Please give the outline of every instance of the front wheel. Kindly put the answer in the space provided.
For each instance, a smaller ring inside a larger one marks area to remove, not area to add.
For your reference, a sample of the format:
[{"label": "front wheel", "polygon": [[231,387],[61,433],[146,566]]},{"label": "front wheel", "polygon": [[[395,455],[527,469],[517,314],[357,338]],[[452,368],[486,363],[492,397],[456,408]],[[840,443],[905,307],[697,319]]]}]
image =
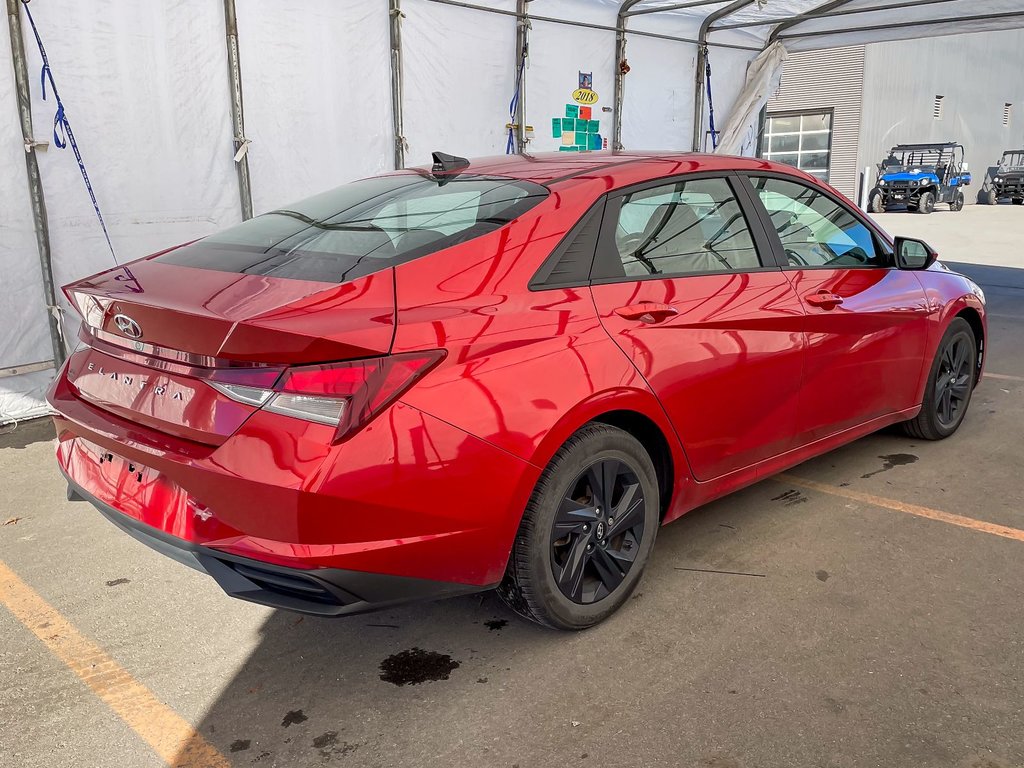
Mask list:
[{"label": "front wheel", "polygon": [[543,625],[562,630],[580,630],[595,625],[612,614],[628,599],[639,580],[652,550],[659,523],[659,488],[653,461],[640,443],[628,433],[605,424],[590,424],[577,431],[562,447],[544,471],[527,506],[510,557],[506,575],[497,593],[518,614]]},{"label": "front wheel", "polygon": [[1015,205],[1024,205],[1024,198],[1013,198],[1011,202]]},{"label": "front wheel", "polygon": [[991,189],[982,195],[985,203],[989,205],[998,205],[998,195],[995,189]]},{"label": "front wheel", "polygon": [[933,212],[935,207],[935,195],[930,192],[925,192],[921,194],[918,202],[917,211],[923,214],[929,214]]},{"label": "front wheel", "polygon": [[931,368],[921,411],[917,417],[904,423],[904,428],[908,435],[918,439],[936,440],[943,439],[953,434],[961,425],[969,405],[974,386],[977,361],[977,350],[974,336],[969,324],[963,318],[954,318],[940,342],[936,357]]},{"label": "front wheel", "polygon": [[877,191],[872,193],[869,199],[869,208],[870,212],[878,214],[885,212],[885,206],[883,196]]}]

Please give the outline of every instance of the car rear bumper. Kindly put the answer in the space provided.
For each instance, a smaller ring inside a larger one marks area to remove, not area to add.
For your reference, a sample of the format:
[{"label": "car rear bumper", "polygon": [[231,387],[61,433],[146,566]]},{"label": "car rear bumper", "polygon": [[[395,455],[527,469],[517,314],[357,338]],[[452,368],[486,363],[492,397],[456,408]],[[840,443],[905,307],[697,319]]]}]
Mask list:
[{"label": "car rear bumper", "polygon": [[287,567],[230,554],[184,540],[141,522],[98,499],[77,483],[61,468],[68,485],[68,500],[88,502],[122,531],[167,557],[211,576],[228,595],[262,605],[320,616],[341,616],[369,611],[407,602],[436,599],[483,591],[497,585],[479,586],[333,568],[302,569]]}]

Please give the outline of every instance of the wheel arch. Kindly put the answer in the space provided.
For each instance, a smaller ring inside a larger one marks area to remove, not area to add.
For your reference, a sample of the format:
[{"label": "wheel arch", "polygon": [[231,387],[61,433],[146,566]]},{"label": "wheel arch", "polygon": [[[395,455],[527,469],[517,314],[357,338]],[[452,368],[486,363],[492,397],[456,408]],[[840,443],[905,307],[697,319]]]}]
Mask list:
[{"label": "wheel arch", "polygon": [[636,438],[650,454],[659,478],[660,503],[662,518],[671,509],[683,486],[690,477],[689,465],[682,446],[660,403],[652,392],[633,389],[622,389],[598,394],[580,403],[562,417],[541,442],[531,460],[532,464],[542,468],[546,466],[565,442],[577,431],[589,423],[601,423],[621,429]]},{"label": "wheel arch", "polygon": [[984,361],[986,334],[985,324],[979,311],[971,306],[966,306],[958,311],[953,317],[958,317],[964,319],[970,326],[974,336],[977,354],[978,365],[975,374],[975,385],[980,381]]},{"label": "wheel arch", "polygon": [[662,430],[656,423],[643,414],[632,410],[615,410],[601,414],[592,419],[590,423],[601,423],[623,430],[638,440],[651,457],[658,479],[660,503],[659,516],[664,519],[671,506],[675,484],[675,464],[669,442]]}]

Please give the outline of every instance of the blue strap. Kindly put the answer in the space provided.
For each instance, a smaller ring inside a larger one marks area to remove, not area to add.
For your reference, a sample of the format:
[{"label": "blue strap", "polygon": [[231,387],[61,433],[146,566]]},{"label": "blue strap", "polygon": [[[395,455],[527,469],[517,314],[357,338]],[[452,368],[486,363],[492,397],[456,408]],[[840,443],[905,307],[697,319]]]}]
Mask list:
[{"label": "blue strap", "polygon": [[38,46],[42,62],[41,77],[42,100],[47,99],[46,86],[48,81],[57,106],[54,118],[53,131],[54,145],[63,150],[69,143],[74,153],[84,182],[114,262],[119,264],[93,188],[80,151],[54,80],[46,52],[28,4],[29,0],[21,0]]},{"label": "blue strap", "polygon": [[706,66],[706,80],[707,94],[709,109],[709,129],[711,136],[713,150],[717,150],[717,133],[715,125],[714,110],[712,94],[712,73],[708,51],[708,47],[704,46],[704,55]]},{"label": "blue strap", "polygon": [[520,97],[521,85],[527,57],[528,53],[528,42],[524,46],[520,63],[518,69],[514,94],[510,102],[509,109],[510,120],[507,139],[506,150],[507,155],[514,154],[517,152],[515,127],[516,125],[516,114]]}]

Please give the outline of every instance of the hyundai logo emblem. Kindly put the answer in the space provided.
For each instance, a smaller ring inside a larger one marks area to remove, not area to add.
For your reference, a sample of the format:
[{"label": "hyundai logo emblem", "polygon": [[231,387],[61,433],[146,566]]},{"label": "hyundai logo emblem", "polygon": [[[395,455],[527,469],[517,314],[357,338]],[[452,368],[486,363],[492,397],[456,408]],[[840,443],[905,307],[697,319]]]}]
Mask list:
[{"label": "hyundai logo emblem", "polygon": [[142,337],[142,330],[138,323],[130,317],[124,314],[116,314],[113,319],[115,326],[125,335],[134,339],[138,339]]}]

